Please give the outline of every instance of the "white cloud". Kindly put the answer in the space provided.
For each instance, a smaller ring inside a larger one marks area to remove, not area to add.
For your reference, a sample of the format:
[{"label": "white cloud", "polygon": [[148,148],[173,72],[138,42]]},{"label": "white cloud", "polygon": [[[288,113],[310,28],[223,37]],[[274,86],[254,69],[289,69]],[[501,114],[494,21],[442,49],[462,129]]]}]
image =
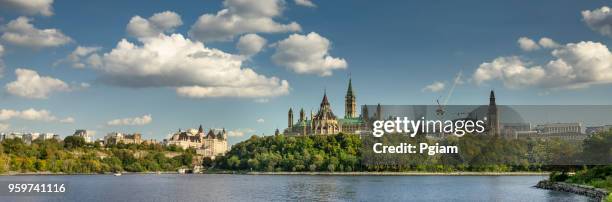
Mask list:
[{"label": "white cloud", "polygon": [[431,84],[426,86],[421,90],[424,92],[439,92],[445,89],[445,83],[438,81],[436,81]]},{"label": "white cloud", "polygon": [[33,121],[55,121],[59,119],[50,112],[51,111],[40,109],[42,110],[38,110],[33,108],[28,108],[30,109],[22,110],[23,111],[8,109],[0,109],[0,121],[4,121],[16,118]]},{"label": "white cloud", "polygon": [[256,54],[261,51],[266,44],[267,43],[266,39],[263,38],[256,34],[247,34],[239,38],[237,45],[236,43],[236,47],[241,55],[245,55],[245,56],[249,57]]},{"label": "white cloud", "polygon": [[341,58],[335,58],[329,55],[330,41],[327,39],[314,32],[312,32],[306,35],[292,34],[287,38],[276,43],[276,51],[272,57],[272,60],[278,65],[284,66],[293,71],[299,74],[316,74],[320,76],[332,76],[332,70],[347,68],[347,62]]},{"label": "white cloud", "polygon": [[540,49],[540,46],[534,41],[533,40],[526,37],[520,37],[517,41],[521,49],[525,51],[531,51]]},{"label": "white cloud", "polygon": [[298,5],[308,7],[316,7],[316,5],[310,0],[294,0],[294,2]]},{"label": "white cloud", "polygon": [[78,46],[64,59],[59,60],[52,65],[56,66],[62,63],[69,63],[72,67],[77,68],[83,68],[85,67],[89,57],[100,50],[101,50],[101,47],[97,46]]},{"label": "white cloud", "polygon": [[544,48],[546,48],[551,49],[561,47],[561,45],[556,42],[555,41],[551,39],[546,37],[542,37],[539,41],[538,44]]},{"label": "white cloud", "polygon": [[181,34],[175,34],[168,36],[163,34],[145,40],[142,46],[131,43],[124,39],[118,43],[117,47],[99,57],[98,65],[92,64],[94,68],[102,73],[101,80],[112,85],[131,87],[175,87],[178,95],[197,98],[214,97],[241,97],[258,98],[284,95],[289,92],[289,83],[285,80],[281,80],[275,77],[268,77],[258,74],[251,69],[242,67],[244,58],[226,53],[219,50],[205,47],[203,43],[184,38]]},{"label": "white cloud", "polygon": [[183,24],[180,15],[174,12],[170,11],[166,11],[159,13],[157,13],[147,19],[137,16],[132,17],[126,28],[127,32],[134,37],[141,38],[154,37],[162,33],[168,33],[174,31],[175,28]]},{"label": "white cloud", "polygon": [[191,37],[201,41],[223,41],[232,40],[235,36],[247,33],[277,33],[301,31],[300,25],[294,21],[287,24],[282,24],[274,20],[274,18],[280,17],[284,8],[284,0],[260,0],[256,1],[248,0],[225,0],[223,4],[225,8],[214,14],[205,14],[200,16],[189,32]]},{"label": "white cloud", "polygon": [[8,93],[18,96],[34,99],[44,99],[48,97],[52,93],[57,92],[61,92],[72,91],[68,84],[61,80],[56,78],[45,76],[40,76],[36,71],[25,69],[17,68],[15,72],[17,78],[15,81],[8,83],[5,87]]},{"label": "white cloud", "polygon": [[13,45],[25,47],[38,49],[42,48],[55,47],[63,45],[72,42],[71,38],[63,34],[60,30],[56,29],[39,29],[35,27],[30,23],[31,19],[24,17],[20,17],[16,19],[9,22],[3,29],[4,33],[1,37],[3,41]]},{"label": "white cloud", "polygon": [[565,88],[584,88],[596,84],[605,84],[612,83],[612,54],[605,44],[590,41],[589,42],[570,43],[553,50],[551,54],[556,59],[550,60],[546,65],[533,65],[517,57],[499,57],[490,62],[482,63],[474,73],[473,80],[478,84],[485,81],[497,79],[502,81],[507,88],[519,88],[533,86],[556,89]]},{"label": "white cloud", "polygon": [[248,128],[244,129],[241,129],[231,130],[227,132],[229,138],[230,137],[242,137],[246,134],[252,133],[251,134],[256,132],[256,130]]},{"label": "white cloud", "polygon": [[259,103],[267,103],[271,100],[267,98],[258,98],[254,100],[254,102]]},{"label": "white cloud", "polygon": [[72,117],[67,117],[58,121],[61,123],[74,123],[75,121],[76,120]]},{"label": "white cloud", "polygon": [[259,118],[255,121],[258,123],[263,123],[266,121],[262,118]]},{"label": "white cloud", "polygon": [[16,11],[23,14],[31,15],[35,15],[39,14],[45,16],[49,16],[53,15],[53,10],[52,6],[53,0],[0,0],[0,7],[6,10]]},{"label": "white cloud", "polygon": [[120,119],[115,119],[107,122],[107,125],[112,126],[135,126],[146,125],[152,122],[153,119],[152,118],[150,114],[146,115],[141,116],[143,117],[124,118]]},{"label": "white cloud", "polygon": [[608,36],[612,36],[612,13],[609,7],[603,5],[603,7],[591,11],[589,10],[582,11],[582,16],[583,20],[587,25],[591,29],[603,35]]}]

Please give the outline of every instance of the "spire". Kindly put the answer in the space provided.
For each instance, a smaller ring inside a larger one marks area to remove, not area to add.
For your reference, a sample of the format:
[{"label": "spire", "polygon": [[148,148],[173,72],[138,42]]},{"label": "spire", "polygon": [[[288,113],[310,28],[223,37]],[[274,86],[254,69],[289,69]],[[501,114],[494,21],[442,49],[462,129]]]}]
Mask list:
[{"label": "spire", "polygon": [[353,79],[349,78],[348,88],[347,91],[347,95],[346,95],[347,97],[352,96],[354,96],[354,93],[352,87],[352,80]]},{"label": "spire", "polygon": [[324,96],[322,102],[321,101],[321,106],[325,105],[329,105],[328,99],[326,95],[326,90],[324,90]]},{"label": "spire", "polygon": [[198,131],[198,133],[203,133],[203,129],[202,125],[200,125]]},{"label": "spire", "polygon": [[493,90],[491,90],[490,93],[490,101],[489,105],[496,105],[496,101],[494,100],[496,100],[495,95]]}]

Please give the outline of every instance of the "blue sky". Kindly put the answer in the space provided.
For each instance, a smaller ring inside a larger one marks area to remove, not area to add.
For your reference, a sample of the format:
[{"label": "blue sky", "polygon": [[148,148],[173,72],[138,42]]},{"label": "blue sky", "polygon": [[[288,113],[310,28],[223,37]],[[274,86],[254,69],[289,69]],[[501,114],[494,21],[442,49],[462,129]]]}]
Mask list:
[{"label": "blue sky", "polygon": [[[237,133],[229,139],[231,143],[246,139],[252,134],[271,134],[275,128],[286,128],[286,114],[289,107],[316,110],[325,88],[337,116],[344,114],[343,102],[349,73],[352,77],[358,104],[434,104],[436,99],[446,96],[456,74],[461,70],[464,74],[447,104],[482,104],[487,102],[488,90],[495,89],[499,104],[570,104],[574,105],[609,104],[612,100],[612,59],[606,46],[610,43],[612,20],[607,1],[353,1],[310,1],[314,6],[299,5],[293,0],[267,0],[252,4],[245,0],[213,1],[99,1],[95,2],[63,1],[26,5],[7,0],[0,3],[2,59],[4,64],[0,102],[0,129],[7,131],[26,131],[53,132],[63,135],[71,134],[77,127],[94,130],[98,139],[108,132],[141,132],[148,138],[161,139],[179,128],[193,128],[201,124],[206,128],[224,128]],[[162,52],[176,48],[207,52],[217,48],[220,52],[207,63],[204,57],[181,60],[176,57],[160,59],[141,57],[132,50],[110,54],[122,39],[138,48],[158,44]],[[243,35],[254,34],[267,42],[263,45],[248,41],[257,49],[247,56],[235,47]],[[67,57],[79,47],[97,47],[78,59],[83,67],[78,67]],[[223,9],[229,9],[225,15],[243,20],[230,29],[223,28],[224,19],[214,17]],[[132,32],[127,30],[136,15],[149,27],[133,26]],[[155,21],[150,16],[166,11],[174,12]],[[99,56],[101,64],[90,63],[91,54]],[[269,21],[264,24],[247,21],[255,18]],[[32,70],[43,79],[31,81]],[[539,43],[543,37],[553,40],[552,44]],[[16,74],[17,68],[23,70],[21,82]],[[223,64],[231,64],[232,71],[224,71]],[[179,87],[194,87],[185,89],[183,94],[176,92]],[[191,75],[184,70],[203,70]],[[201,16],[207,14],[210,21],[203,22]],[[62,35],[49,34],[50,28]],[[178,41],[187,43],[184,47],[177,46]],[[526,36],[522,47],[518,40]],[[23,29],[28,23],[34,29]]]}]

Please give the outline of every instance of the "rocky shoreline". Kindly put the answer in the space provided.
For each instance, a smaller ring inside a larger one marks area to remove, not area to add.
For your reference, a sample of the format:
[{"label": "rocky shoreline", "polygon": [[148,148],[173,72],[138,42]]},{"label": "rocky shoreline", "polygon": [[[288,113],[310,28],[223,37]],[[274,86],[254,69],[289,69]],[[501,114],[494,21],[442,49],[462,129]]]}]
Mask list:
[{"label": "rocky shoreline", "polygon": [[567,192],[585,196],[593,198],[599,201],[604,201],[608,195],[610,193],[606,190],[585,185],[576,184],[561,182],[552,182],[548,180],[543,180],[538,183],[535,187],[543,189],[558,191]]}]

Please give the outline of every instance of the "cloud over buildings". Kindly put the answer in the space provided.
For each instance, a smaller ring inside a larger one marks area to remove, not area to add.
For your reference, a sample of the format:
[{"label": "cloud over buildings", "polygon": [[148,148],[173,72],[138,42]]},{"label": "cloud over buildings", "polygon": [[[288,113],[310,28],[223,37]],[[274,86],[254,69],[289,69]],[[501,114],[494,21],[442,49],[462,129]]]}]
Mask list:
[{"label": "cloud over buildings", "polygon": [[284,0],[260,0],[256,1],[242,0],[225,0],[223,3],[224,8],[215,14],[202,14],[192,26],[189,32],[189,36],[200,41],[226,41],[231,40],[236,36],[248,33],[277,33],[301,31],[301,27],[297,22],[292,22],[285,24],[275,21],[275,18],[281,17],[285,4]]},{"label": "cloud over buildings", "polygon": [[146,125],[152,122],[153,120],[151,115],[147,114],[140,117],[134,117],[117,119],[111,120],[107,122],[108,127],[109,126],[137,126]]},{"label": "cloud over buildings", "polygon": [[332,57],[329,52],[331,48],[331,42],[326,38],[321,36],[315,32],[311,32],[307,35],[293,34],[287,38],[278,42],[275,44],[276,50],[272,57],[273,62],[278,65],[283,66],[296,73],[301,74],[314,74],[320,76],[331,76],[333,70],[346,69],[348,65],[345,59],[342,58]]},{"label": "cloud over buildings", "polygon": [[538,65],[516,56],[502,57],[495,58],[493,61],[482,63],[476,70],[473,75],[473,81],[478,84],[491,80],[501,80],[505,87],[514,89],[533,86],[544,88],[558,89],[563,88],[567,89],[588,87],[592,85],[612,83],[612,54],[606,45],[597,42],[587,41],[583,41],[578,43],[569,43],[554,49],[551,54],[554,58],[547,62],[546,64]]},{"label": "cloud over buildings", "polygon": [[32,99],[45,99],[51,94],[55,92],[66,92],[72,90],[70,86],[63,81],[59,79],[47,76],[42,76],[33,70],[19,68],[15,70],[16,80],[5,85],[5,89],[9,94]]},{"label": "cloud over buildings", "polygon": [[110,52],[99,55],[95,55],[97,63],[90,65],[101,74],[100,79],[105,83],[118,86],[135,88],[150,87],[169,87],[176,88],[177,95],[196,98],[219,97],[245,97],[250,98],[273,97],[288,94],[289,90],[289,83],[276,77],[268,77],[257,73],[251,68],[243,67],[243,57],[226,53],[217,49],[205,47],[203,43],[185,38],[180,34],[165,35],[161,34],[143,41],[141,46],[123,39]]}]

